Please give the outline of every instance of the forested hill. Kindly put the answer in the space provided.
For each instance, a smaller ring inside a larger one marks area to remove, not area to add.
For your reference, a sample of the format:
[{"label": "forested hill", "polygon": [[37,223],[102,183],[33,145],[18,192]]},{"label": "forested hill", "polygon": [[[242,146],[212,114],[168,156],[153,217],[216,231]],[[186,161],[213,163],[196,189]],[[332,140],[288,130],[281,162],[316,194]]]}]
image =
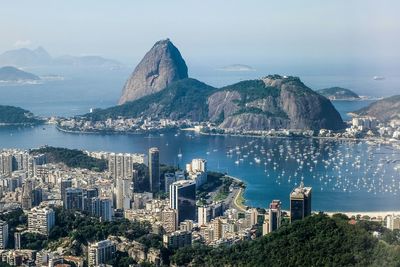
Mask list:
[{"label": "forested hill", "polygon": [[36,117],[29,111],[18,107],[10,106],[0,105],[0,124],[39,124],[44,122],[40,119]]},{"label": "forested hill", "polygon": [[[223,247],[213,248],[199,245],[178,250],[172,257],[172,262],[178,266],[297,266],[399,266],[400,260],[399,232],[393,232],[373,222],[359,222],[353,226],[345,216],[339,215],[332,218],[322,214],[318,214],[286,226],[282,226],[279,230],[268,235],[252,241],[246,241],[230,247]],[[383,233],[381,241],[373,236],[371,232],[376,230]]]},{"label": "forested hill", "polygon": [[104,160],[91,157],[87,155],[81,150],[62,148],[45,146],[38,149],[31,150],[31,154],[45,154],[48,162],[55,163],[63,163],[69,167],[74,168],[81,168],[93,170],[98,171],[104,171],[107,167],[107,162]]}]

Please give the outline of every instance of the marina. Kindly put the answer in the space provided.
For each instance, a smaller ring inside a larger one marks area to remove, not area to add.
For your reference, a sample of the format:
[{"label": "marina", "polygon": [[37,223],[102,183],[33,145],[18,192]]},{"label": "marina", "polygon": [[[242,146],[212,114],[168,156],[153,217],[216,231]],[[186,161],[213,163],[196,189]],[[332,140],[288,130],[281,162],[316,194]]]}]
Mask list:
[{"label": "marina", "polygon": [[27,149],[46,145],[100,151],[129,152],[145,153],[149,147],[155,146],[160,148],[160,162],[182,167],[193,158],[205,158],[208,162],[210,170],[220,171],[239,178],[247,185],[243,195],[246,206],[265,207],[274,199],[283,199],[283,207],[288,209],[288,198],[290,191],[302,181],[307,185],[313,187],[313,210],[338,211],[399,211],[400,195],[400,150],[388,144],[381,144],[374,142],[310,138],[263,138],[231,136],[219,136],[199,135],[189,131],[180,131],[151,136],[143,135],[101,135],[71,134],[58,131],[53,125],[45,125],[44,130],[40,127],[19,128],[15,127],[0,127],[0,148],[22,148]]}]

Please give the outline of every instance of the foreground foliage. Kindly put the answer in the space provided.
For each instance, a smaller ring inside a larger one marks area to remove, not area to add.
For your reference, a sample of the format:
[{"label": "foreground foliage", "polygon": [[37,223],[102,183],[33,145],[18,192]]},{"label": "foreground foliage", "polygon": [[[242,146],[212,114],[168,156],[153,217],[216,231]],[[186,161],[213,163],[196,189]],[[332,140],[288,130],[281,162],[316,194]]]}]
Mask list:
[{"label": "foreground foliage", "polygon": [[191,264],[195,266],[379,266],[400,266],[400,247],[394,242],[388,243],[373,237],[365,226],[360,224],[350,225],[347,219],[340,217],[329,218],[327,215],[319,214],[286,226],[271,234],[252,241],[246,241],[230,247],[223,247],[213,248],[199,245],[178,250],[172,257],[172,262],[180,266]]}]

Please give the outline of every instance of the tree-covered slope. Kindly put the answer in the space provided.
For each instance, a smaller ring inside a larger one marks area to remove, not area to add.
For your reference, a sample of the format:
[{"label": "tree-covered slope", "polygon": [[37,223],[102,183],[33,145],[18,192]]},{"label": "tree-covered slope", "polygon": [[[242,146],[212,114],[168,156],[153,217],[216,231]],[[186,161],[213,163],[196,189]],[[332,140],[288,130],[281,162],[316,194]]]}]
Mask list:
[{"label": "tree-covered slope", "polygon": [[359,95],[349,89],[344,88],[340,87],[331,87],[329,88],[322,89],[315,91],[318,93],[332,100],[349,100],[360,99]]},{"label": "tree-covered slope", "polygon": [[0,124],[39,124],[43,122],[42,120],[36,117],[30,112],[21,108],[12,106],[8,106],[0,105]]},{"label": "tree-covered slope", "polygon": [[31,150],[31,154],[45,154],[48,162],[57,163],[63,163],[69,167],[76,168],[81,168],[94,170],[99,171],[104,171],[107,167],[107,162],[104,160],[91,157],[84,153],[83,151],[75,149],[71,149],[54,147],[45,146],[38,149]]},{"label": "tree-covered slope", "polygon": [[118,106],[83,115],[93,121],[119,117],[135,117],[166,118],[175,120],[180,119],[189,119],[193,121],[211,121],[223,128],[238,130],[300,129],[326,129],[337,130],[343,128],[344,124],[339,114],[330,101],[307,87],[296,77],[284,77],[277,75],[272,75],[261,79],[244,81],[218,89],[214,88],[194,79],[185,79],[172,83],[166,88],[156,93],[148,95],[137,100]]},{"label": "tree-covered slope", "polygon": [[157,118],[186,119],[190,119],[194,121],[202,121],[207,119],[207,107],[205,104],[207,96],[215,89],[197,80],[188,78],[172,83],[166,88],[159,92],[146,96],[134,101],[125,103],[125,104],[87,114],[84,116],[96,120],[103,120],[109,118],[115,118],[119,116],[128,117],[137,117],[142,116]]},{"label": "tree-covered slope", "polygon": [[375,117],[379,120],[383,122],[389,121],[391,120],[400,119],[400,95],[397,95],[382,99],[372,103],[368,106],[359,110],[354,112],[356,114],[362,116],[370,116]]},{"label": "tree-covered slope", "polygon": [[278,231],[252,241],[247,241],[228,247],[213,248],[204,246],[189,247],[178,250],[172,257],[172,262],[180,266],[185,266],[189,264],[193,266],[400,266],[400,249],[398,241],[389,244],[376,238],[361,225],[351,225],[344,217],[330,218],[322,213],[280,228]]}]

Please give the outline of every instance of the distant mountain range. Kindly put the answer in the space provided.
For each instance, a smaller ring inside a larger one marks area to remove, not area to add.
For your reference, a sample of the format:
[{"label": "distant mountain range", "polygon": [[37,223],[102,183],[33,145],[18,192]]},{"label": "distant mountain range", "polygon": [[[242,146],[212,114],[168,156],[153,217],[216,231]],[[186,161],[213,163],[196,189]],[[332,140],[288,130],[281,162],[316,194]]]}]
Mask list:
[{"label": "distant mountain range", "polygon": [[332,87],[328,88],[317,90],[317,94],[318,93],[326,97],[331,100],[355,100],[360,99],[360,96],[354,92],[349,89],[344,88],[340,87]]},{"label": "distant mountain range", "polygon": [[4,67],[0,67],[0,82],[19,82],[36,81],[41,79],[37,76],[31,73],[23,71],[14,67],[8,66]]},{"label": "distant mountain range", "polygon": [[84,115],[90,120],[103,120],[120,116],[125,117],[137,117],[141,116],[153,118],[188,119],[195,121],[211,121],[223,128],[239,130],[298,129],[318,129],[322,128],[336,130],[343,128],[344,124],[340,115],[329,100],[304,85],[299,78],[276,75],[270,75],[260,79],[244,81],[221,88],[214,88],[197,80],[188,78],[186,64],[177,48],[176,48],[169,39],[158,41],[146,55],[135,69],[125,86],[118,106]]},{"label": "distant mountain range", "polygon": [[0,55],[0,66],[28,67],[47,66],[57,65],[68,66],[89,66],[104,67],[113,69],[116,68],[120,68],[124,66],[123,64],[115,60],[105,58],[98,56],[73,56],[67,55],[53,58],[43,47],[39,47],[32,50],[33,49],[24,48],[12,50],[7,51]]}]

